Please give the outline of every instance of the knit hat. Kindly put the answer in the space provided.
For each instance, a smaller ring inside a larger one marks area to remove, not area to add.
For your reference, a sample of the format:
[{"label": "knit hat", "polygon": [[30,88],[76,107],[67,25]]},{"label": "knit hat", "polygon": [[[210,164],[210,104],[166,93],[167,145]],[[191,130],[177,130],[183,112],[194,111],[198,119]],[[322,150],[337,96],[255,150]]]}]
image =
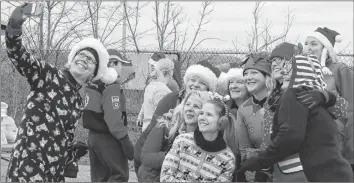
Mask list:
[{"label": "knit hat", "polygon": [[121,73],[118,73],[118,80],[120,84],[122,84],[126,83],[135,78],[135,71],[132,62],[118,51],[119,50],[113,49],[108,49],[107,51],[109,54],[109,60],[120,62],[122,63],[122,68]]},{"label": "knit hat", "polygon": [[97,80],[101,80],[103,82],[107,84],[111,84],[112,83],[117,79],[118,75],[114,68],[110,68],[108,67],[109,55],[106,49],[102,43],[97,39],[93,38],[87,38],[82,40],[76,44],[74,46],[71,50],[68,57],[68,64],[72,64],[71,63],[79,51],[85,48],[91,48],[95,50],[96,50],[99,59],[97,61],[99,68],[98,66],[97,74],[94,76],[93,81]]},{"label": "knit hat", "polygon": [[335,58],[334,46],[336,42],[338,43],[342,42],[342,36],[337,32],[326,27],[322,28],[318,27],[315,31],[309,34],[308,37],[313,37],[315,38],[324,45],[324,47],[322,51],[321,58],[320,62],[322,67],[323,73],[327,75],[331,75],[331,71],[326,67],[325,63],[327,58],[327,53],[331,59],[334,60],[335,60],[336,56]]},{"label": "knit hat", "polygon": [[3,102],[1,102],[1,117],[7,116],[7,114],[8,104],[7,104]]},{"label": "knit hat", "polygon": [[296,55],[292,61],[292,74],[290,79],[289,88],[295,88],[301,86],[305,86],[316,89],[324,90],[326,87],[323,77],[321,66],[316,56],[312,55],[308,56],[298,55]]},{"label": "knit hat", "polygon": [[255,53],[249,54],[245,60],[242,65],[244,65],[243,68],[243,74],[248,69],[254,69],[259,71],[265,74],[270,75],[271,75],[271,65],[269,61],[269,54],[266,52],[258,52],[260,53]]},{"label": "knit hat", "polygon": [[289,59],[291,59],[294,55],[299,54],[301,53],[303,48],[300,42],[297,46],[294,44],[293,44],[286,42],[284,42],[278,45],[273,49],[269,60],[271,60],[276,57],[284,58]]},{"label": "knit hat", "polygon": [[219,83],[221,84],[225,81],[226,73],[222,73],[219,69],[210,64],[207,60],[202,60],[196,64],[192,65],[189,67],[187,69],[183,79],[185,84],[187,83],[189,79],[195,76],[198,76],[203,79],[206,83],[209,89],[209,91],[215,92],[216,88]]}]

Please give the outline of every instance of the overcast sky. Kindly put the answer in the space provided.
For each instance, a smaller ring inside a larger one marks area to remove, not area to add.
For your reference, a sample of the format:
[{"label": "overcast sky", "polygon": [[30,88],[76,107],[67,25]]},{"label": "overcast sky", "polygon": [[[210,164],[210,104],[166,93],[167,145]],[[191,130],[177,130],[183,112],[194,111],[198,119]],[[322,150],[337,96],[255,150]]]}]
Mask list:
[{"label": "overcast sky", "polygon": [[[343,42],[337,45],[335,49],[340,50],[349,45],[348,50],[353,50],[353,2],[348,1],[338,2],[303,2],[285,1],[281,2],[275,1],[266,1],[262,10],[263,14],[259,24],[264,24],[267,19],[272,22],[272,35],[276,35],[282,33],[285,19],[284,15],[288,8],[294,10],[295,19],[288,35],[287,41],[293,42],[297,40],[303,43],[308,33],[314,31],[317,27],[321,27],[325,26],[338,32],[343,36]],[[251,32],[251,25],[253,24],[252,13],[255,4],[253,1],[241,2],[233,1],[219,2],[217,1],[213,3],[214,9],[211,16],[211,20],[209,24],[204,26],[205,32],[199,35],[199,40],[206,38],[217,38],[221,40],[209,40],[203,43],[200,48],[225,49],[234,49],[232,42],[237,38],[238,46],[241,47],[247,44],[247,31]],[[154,18],[154,13],[152,7],[153,1],[148,6],[142,9],[138,30],[140,32],[155,27],[152,21]],[[201,10],[200,2],[197,1],[193,2],[177,1],[183,7],[183,11],[194,25],[199,18],[199,13]],[[145,35],[139,42],[140,46],[150,48],[157,47],[155,28],[150,33]],[[114,29],[113,38],[122,38],[122,27],[120,26]],[[188,40],[191,41],[194,31],[192,26],[188,33]],[[103,4],[118,3],[116,2],[106,2]],[[133,5],[137,3],[127,1]],[[182,25],[186,27],[187,21]]]},{"label": "overcast sky", "polygon": [[[304,42],[308,33],[314,31],[317,27],[321,27],[325,26],[338,32],[343,36],[343,42],[336,46],[340,49],[346,46],[350,43],[349,50],[353,50],[353,2],[293,2],[289,1],[285,2],[275,2],[267,1],[263,7],[263,15],[260,24],[264,24],[267,19],[273,23],[272,34],[281,33],[283,29],[285,20],[284,15],[288,8],[293,9],[295,17],[293,24],[288,35],[288,41],[294,41],[299,37],[298,41]],[[215,48],[226,49],[233,48],[232,40],[236,40],[236,37],[241,46],[247,43],[247,35],[246,31],[250,31],[253,23],[252,14],[255,2],[214,2],[214,10],[212,13],[211,21],[208,25],[204,27],[206,31],[201,34],[199,38],[215,37],[224,41],[212,40],[203,43],[202,48]],[[198,13],[201,9],[200,2],[178,2],[184,7],[184,11],[192,20],[197,21]],[[141,24],[151,25],[151,21],[153,18],[152,8],[145,8],[141,18]],[[151,36],[141,40],[141,42],[149,42],[154,41],[154,37]]]}]

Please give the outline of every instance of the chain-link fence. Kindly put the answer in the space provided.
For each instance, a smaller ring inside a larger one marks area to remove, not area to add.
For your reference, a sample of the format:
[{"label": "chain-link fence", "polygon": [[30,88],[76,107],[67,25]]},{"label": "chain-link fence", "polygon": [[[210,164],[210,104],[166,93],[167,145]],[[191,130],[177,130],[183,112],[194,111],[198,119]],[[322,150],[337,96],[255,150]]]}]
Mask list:
[{"label": "chain-link fence", "polygon": [[[177,71],[177,76],[179,79],[179,84],[182,85],[182,79],[187,67],[202,60],[207,59],[214,65],[218,65],[223,63],[238,62],[242,61],[248,52],[237,51],[217,50],[212,50],[189,51],[170,51],[148,50],[141,50],[138,52],[134,50],[118,50],[126,54],[126,56],[132,60],[136,73],[136,78],[124,86],[127,100],[128,119],[135,121],[136,115],[140,109],[143,99],[143,91],[148,73],[147,68],[147,61],[154,52],[163,52],[176,63]],[[29,92],[29,87],[24,77],[20,76],[8,59],[5,50],[0,51],[0,57],[1,61],[0,65],[1,87],[1,100],[10,104],[9,113],[16,118],[18,123],[22,114],[20,114],[25,104],[26,98]],[[53,65],[61,69],[67,61],[67,57],[70,51],[64,50],[44,50],[41,52],[30,51],[38,58],[40,58]],[[353,53],[341,53],[337,55],[341,61],[351,67],[353,67],[353,60],[354,56]]]}]

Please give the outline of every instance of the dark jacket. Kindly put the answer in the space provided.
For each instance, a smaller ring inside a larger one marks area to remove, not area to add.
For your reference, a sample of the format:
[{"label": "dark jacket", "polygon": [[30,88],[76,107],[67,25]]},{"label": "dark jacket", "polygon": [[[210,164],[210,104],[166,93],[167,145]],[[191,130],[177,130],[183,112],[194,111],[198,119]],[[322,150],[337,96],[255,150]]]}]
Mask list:
[{"label": "dark jacket", "polygon": [[83,114],[83,124],[84,128],[100,133],[110,134],[117,140],[122,144],[125,153],[125,157],[132,161],[133,158],[133,146],[129,138],[128,133],[128,129],[122,117],[121,106],[120,108],[121,94],[120,85],[117,81],[109,85],[107,85],[100,81],[97,81],[92,83],[85,88],[85,108]]},{"label": "dark jacket", "polygon": [[341,135],[344,136],[343,147],[342,145],[343,153],[344,157],[352,164],[354,164],[354,153],[353,142],[354,144],[353,135],[353,107],[354,103],[353,98],[353,86],[354,82],[353,75],[353,70],[345,64],[341,62],[334,62],[330,59],[326,60],[326,65],[331,71],[333,75],[324,75],[324,79],[327,85],[327,89],[332,92],[337,93],[342,97],[346,99],[349,103],[348,113],[346,117],[342,119],[339,119],[336,121],[339,128],[338,128]]},{"label": "dark jacket", "polygon": [[154,128],[157,122],[157,118],[168,112],[169,110],[174,108],[182,101],[184,93],[184,90],[183,90],[179,92],[172,92],[163,97],[158,104],[151,121],[147,128],[143,131],[141,135],[138,139],[134,147],[134,160],[135,172],[138,173],[138,170],[141,164],[141,160],[140,158],[143,146],[144,146],[145,141],[153,128]]},{"label": "dark jacket", "polygon": [[344,159],[337,145],[337,129],[332,116],[328,113],[324,107],[320,106],[316,107],[309,111],[307,107],[298,102],[296,98],[296,91],[301,89],[295,88],[290,88],[283,94],[280,100],[280,104],[276,109],[274,117],[271,138],[272,141],[265,150],[260,152],[258,156],[258,161],[262,168],[267,168],[289,156],[296,153],[299,153],[301,163],[305,174],[308,181],[330,181],[328,182],[338,181],[353,182],[353,173],[351,170],[350,164]]}]

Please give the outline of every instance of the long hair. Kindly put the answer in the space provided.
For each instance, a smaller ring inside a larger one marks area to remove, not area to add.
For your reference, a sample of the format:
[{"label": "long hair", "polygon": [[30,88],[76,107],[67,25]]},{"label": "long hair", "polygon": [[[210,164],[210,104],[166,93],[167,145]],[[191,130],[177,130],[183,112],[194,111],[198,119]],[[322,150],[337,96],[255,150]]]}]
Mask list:
[{"label": "long hair", "polygon": [[168,130],[168,135],[165,137],[170,140],[170,139],[174,138],[174,137],[177,132],[181,134],[181,133],[185,133],[186,124],[185,121],[183,114],[184,112],[184,107],[187,100],[193,95],[201,96],[198,94],[200,93],[196,91],[193,91],[189,92],[180,104],[175,107],[172,117],[170,121],[166,120],[163,119],[165,118],[159,118],[158,122],[157,127],[161,127],[164,125],[166,126]]}]

